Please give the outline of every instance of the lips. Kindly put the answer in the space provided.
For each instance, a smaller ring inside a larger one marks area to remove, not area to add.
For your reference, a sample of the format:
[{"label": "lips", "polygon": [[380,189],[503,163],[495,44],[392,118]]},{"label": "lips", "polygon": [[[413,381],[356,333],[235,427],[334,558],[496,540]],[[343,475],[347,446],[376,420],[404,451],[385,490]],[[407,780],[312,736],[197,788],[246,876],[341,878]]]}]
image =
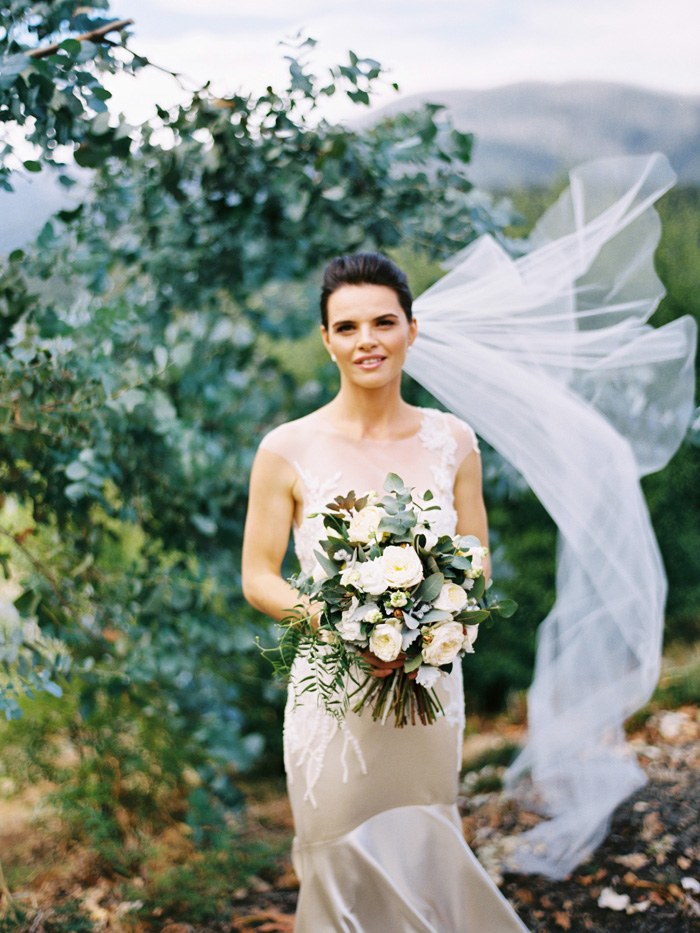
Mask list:
[{"label": "lips", "polygon": [[370,355],[358,358],[354,361],[354,365],[365,370],[371,370],[377,368],[385,361],[386,357],[379,355]]}]

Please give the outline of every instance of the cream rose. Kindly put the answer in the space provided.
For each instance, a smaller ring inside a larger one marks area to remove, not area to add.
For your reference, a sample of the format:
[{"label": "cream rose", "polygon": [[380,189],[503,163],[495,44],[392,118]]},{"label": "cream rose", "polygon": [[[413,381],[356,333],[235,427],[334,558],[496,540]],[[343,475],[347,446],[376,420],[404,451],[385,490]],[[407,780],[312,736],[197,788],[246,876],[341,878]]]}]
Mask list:
[{"label": "cream rose", "polygon": [[445,582],[437,598],[433,603],[434,608],[455,613],[459,612],[467,603],[467,595],[464,589],[458,584],[451,582]]},{"label": "cream rose", "polygon": [[354,542],[366,544],[378,537],[378,527],[382,519],[386,514],[382,508],[374,505],[368,505],[350,517],[348,528],[349,539]]},{"label": "cream rose", "polygon": [[383,563],[384,577],[387,586],[391,588],[409,588],[419,583],[424,577],[422,564],[415,549],[410,545],[403,547],[390,544],[384,551],[381,559]]},{"label": "cream rose", "polygon": [[463,649],[466,653],[474,653],[473,645],[477,638],[479,626],[478,625],[465,625],[466,631],[464,636]]},{"label": "cream rose", "polygon": [[[355,565],[359,575],[358,580],[354,585],[370,595],[379,595],[387,590],[387,583],[385,580],[385,572],[383,562],[381,557]],[[341,583],[343,583],[342,576]]]},{"label": "cream rose", "polygon": [[483,558],[486,557],[488,553],[488,549],[484,547],[470,547],[466,553],[471,558],[472,568],[474,570],[483,570]]},{"label": "cream rose", "polygon": [[446,622],[432,628],[429,633],[424,632],[424,642],[422,653],[424,661],[428,664],[438,666],[449,663],[455,659],[462,650],[465,638],[462,624],[455,622]]},{"label": "cream rose", "polygon": [[345,587],[352,586],[359,586],[361,577],[360,576],[360,564],[349,564],[341,573],[340,580],[340,584]]},{"label": "cream rose", "polygon": [[348,641],[359,641],[363,640],[361,624],[361,620],[358,616],[358,611],[359,603],[356,597],[353,597],[350,606],[342,614],[340,622],[336,626],[338,632],[342,639]]},{"label": "cream rose", "polygon": [[369,647],[371,652],[382,661],[392,661],[396,659],[401,651],[402,647],[402,637],[399,625],[388,623],[381,623],[373,629],[369,639]]}]

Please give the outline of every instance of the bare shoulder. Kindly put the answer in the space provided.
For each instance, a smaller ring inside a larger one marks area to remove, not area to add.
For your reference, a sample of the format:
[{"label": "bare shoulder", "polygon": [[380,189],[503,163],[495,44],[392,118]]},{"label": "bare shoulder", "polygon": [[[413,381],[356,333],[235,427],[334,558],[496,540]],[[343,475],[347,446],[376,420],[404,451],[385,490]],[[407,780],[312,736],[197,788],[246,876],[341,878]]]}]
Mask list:
[{"label": "bare shoulder", "polygon": [[263,436],[258,449],[259,452],[267,451],[281,457],[291,463],[302,453],[312,432],[316,413],[312,413],[303,417],[278,425]]}]

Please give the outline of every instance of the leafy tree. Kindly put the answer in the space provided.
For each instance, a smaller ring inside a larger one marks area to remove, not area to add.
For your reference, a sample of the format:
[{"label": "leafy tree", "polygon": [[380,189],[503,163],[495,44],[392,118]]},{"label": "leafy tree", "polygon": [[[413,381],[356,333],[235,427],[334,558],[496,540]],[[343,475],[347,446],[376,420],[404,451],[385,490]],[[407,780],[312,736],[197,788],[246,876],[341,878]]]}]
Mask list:
[{"label": "leafy tree", "polygon": [[[69,729],[84,766],[66,779],[64,800],[84,806],[75,825],[90,825],[85,808],[95,808],[119,830],[116,807],[166,820],[158,786],[171,786],[190,798],[189,816],[202,842],[214,840],[225,811],[237,803],[236,776],[256,763],[278,761],[280,693],[261,664],[255,640],[265,636],[262,620],[242,600],[238,567],[250,462],[262,431],[319,401],[324,390],[312,371],[298,365],[296,377],[269,345],[307,333],[315,314],[308,299],[308,280],[331,255],[361,247],[388,249],[402,242],[433,257],[451,253],[498,223],[483,198],[474,196],[466,172],[472,138],[453,129],[437,106],[387,119],[363,130],[319,120],[316,101],[337,92],[365,104],[382,72],[377,62],[354,55],[321,79],[311,71],[305,57],[314,43],[301,39],[289,54],[290,78],[288,88],[215,99],[206,88],[172,111],[159,108],[151,124],[131,129],[110,115],[99,77],[126,68],[113,47],[76,41],[72,34],[103,22],[70,20],[72,5],[10,2],[3,8],[8,26],[0,43],[0,102],[8,119],[30,127],[37,153],[28,170],[59,162],[59,144],[72,144],[74,160],[94,173],[84,204],[47,222],[34,247],[7,257],[0,292],[0,474],[8,499],[26,510],[26,527],[5,534],[6,554],[24,589],[15,606],[70,649],[73,659]],[[103,793],[80,796],[76,789],[99,771]],[[44,58],[31,57],[35,44],[58,40],[60,49]],[[6,149],[1,172],[10,185],[14,155]],[[142,777],[151,789],[145,796],[126,792]],[[99,763],[107,757],[118,762],[113,779]]]}]

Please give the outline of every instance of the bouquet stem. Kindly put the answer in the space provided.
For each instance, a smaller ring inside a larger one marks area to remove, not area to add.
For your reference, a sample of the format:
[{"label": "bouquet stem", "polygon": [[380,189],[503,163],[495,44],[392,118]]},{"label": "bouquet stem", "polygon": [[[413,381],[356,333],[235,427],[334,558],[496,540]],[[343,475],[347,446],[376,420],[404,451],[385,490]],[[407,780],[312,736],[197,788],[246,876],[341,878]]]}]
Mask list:
[{"label": "bouquet stem", "polygon": [[413,726],[419,721],[424,725],[432,724],[438,716],[444,714],[444,709],[434,688],[427,688],[415,683],[404,671],[399,669],[393,672],[389,677],[383,678],[368,675],[357,692],[362,696],[352,708],[353,712],[359,713],[369,703],[372,708],[372,717],[374,721],[386,722],[389,716],[393,713],[395,727],[403,727],[410,722]]}]

